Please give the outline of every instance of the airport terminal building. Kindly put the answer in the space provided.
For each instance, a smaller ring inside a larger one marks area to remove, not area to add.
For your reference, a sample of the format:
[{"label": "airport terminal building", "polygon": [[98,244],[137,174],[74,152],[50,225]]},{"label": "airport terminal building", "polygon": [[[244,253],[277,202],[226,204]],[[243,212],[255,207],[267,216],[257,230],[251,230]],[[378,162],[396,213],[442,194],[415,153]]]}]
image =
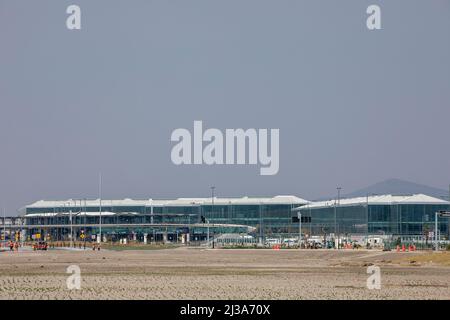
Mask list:
[{"label": "airport terminal building", "polygon": [[[27,235],[40,234],[48,235],[53,240],[67,240],[69,233],[73,234],[75,239],[79,239],[82,233],[87,236],[99,234],[101,227],[105,238],[113,240],[132,233],[139,241],[145,236],[148,241],[178,241],[180,235],[188,235],[189,241],[201,241],[206,239],[207,228],[213,235],[234,234],[247,234],[260,243],[269,238],[298,238],[300,225],[296,217],[300,214],[311,219],[302,224],[302,234],[310,236],[334,235],[345,236],[360,235],[358,236],[385,235],[406,239],[410,237],[417,239],[434,231],[435,212],[442,210],[450,210],[450,202],[421,194],[414,195],[380,195],[327,201],[311,202],[295,196],[277,196],[269,198],[248,197],[236,198],[181,198],[173,200],[134,200],[130,199],[116,200],[94,200],[38,201],[21,209]],[[441,239],[450,239],[449,218],[438,217],[438,234]]]},{"label": "airport terminal building", "polygon": [[[348,235],[390,235],[406,239],[416,239],[435,230],[435,215],[438,211],[450,209],[450,202],[422,194],[414,195],[379,195],[309,203],[294,210],[306,217],[311,217],[311,223],[305,226],[310,234],[336,233],[343,236]],[[449,239],[449,217],[438,217],[438,234],[443,239]]]},{"label": "airport terminal building", "polygon": [[259,240],[276,235],[280,237],[286,237],[291,234],[298,234],[298,226],[292,223],[293,209],[309,202],[305,200],[294,196],[276,196],[269,198],[250,197],[234,198],[181,198],[173,200],[134,200],[130,199],[116,200],[94,200],[38,201],[25,207],[22,211],[29,234],[49,234],[52,239],[67,239],[71,227],[75,238],[79,237],[81,232],[88,234],[98,234],[100,230],[100,221],[102,225],[102,234],[113,237],[122,234],[136,233],[142,238],[142,234],[147,234],[149,240],[161,241],[166,236],[168,241],[178,238],[178,234],[189,234],[191,241],[205,239],[208,226],[212,234],[232,233],[251,234],[254,238]]}]

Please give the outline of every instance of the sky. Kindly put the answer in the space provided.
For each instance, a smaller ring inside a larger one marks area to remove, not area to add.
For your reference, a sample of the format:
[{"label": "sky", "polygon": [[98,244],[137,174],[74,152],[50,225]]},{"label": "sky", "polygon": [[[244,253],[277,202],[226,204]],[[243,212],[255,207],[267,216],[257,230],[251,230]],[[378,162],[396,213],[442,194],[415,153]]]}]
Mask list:
[{"label": "sky", "polygon": [[[98,198],[98,175],[102,173],[102,198],[140,198],[209,197],[211,186],[216,186],[216,196],[265,196],[293,194],[309,200],[334,194],[338,185],[346,193],[389,178],[400,178],[447,190],[450,179],[450,0],[401,0],[395,1],[335,0],[217,0],[49,1],[0,0],[0,204],[11,215],[21,207],[40,199]],[[280,169],[277,175],[261,176],[255,165],[173,165],[170,156],[174,143],[170,141],[172,131],[178,128],[193,130],[194,120],[202,120],[204,128],[255,128],[280,129]],[[81,30],[68,30],[66,9],[71,3],[81,7]],[[372,3],[381,7],[381,30],[368,30],[366,9]]]}]

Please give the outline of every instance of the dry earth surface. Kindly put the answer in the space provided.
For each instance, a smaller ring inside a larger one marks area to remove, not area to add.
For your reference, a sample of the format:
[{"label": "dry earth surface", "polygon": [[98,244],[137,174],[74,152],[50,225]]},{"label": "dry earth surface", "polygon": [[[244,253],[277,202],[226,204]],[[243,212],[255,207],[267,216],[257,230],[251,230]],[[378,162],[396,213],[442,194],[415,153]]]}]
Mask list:
[{"label": "dry earth surface", "polygon": [[[317,250],[223,249],[178,248],[161,250],[89,251],[52,250],[37,252],[25,250],[16,253],[0,252],[0,299],[7,299],[450,299],[450,253],[433,254],[420,252],[406,253],[359,250]],[[69,275],[66,271],[69,265],[78,265],[81,270],[81,290],[68,290],[66,281]],[[366,285],[368,276],[367,267],[373,264],[381,268],[381,290],[369,290]]]}]

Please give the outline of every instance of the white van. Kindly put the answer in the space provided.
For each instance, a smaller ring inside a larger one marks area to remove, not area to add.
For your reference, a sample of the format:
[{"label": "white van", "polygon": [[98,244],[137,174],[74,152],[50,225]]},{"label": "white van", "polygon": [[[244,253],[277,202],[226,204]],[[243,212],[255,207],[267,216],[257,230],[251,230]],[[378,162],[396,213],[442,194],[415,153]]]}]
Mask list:
[{"label": "white van", "polygon": [[274,245],[281,244],[281,240],[277,238],[268,238],[265,240],[265,244],[268,245]]},{"label": "white van", "polygon": [[297,245],[298,243],[298,239],[294,238],[287,238],[283,239],[283,244],[289,246]]}]

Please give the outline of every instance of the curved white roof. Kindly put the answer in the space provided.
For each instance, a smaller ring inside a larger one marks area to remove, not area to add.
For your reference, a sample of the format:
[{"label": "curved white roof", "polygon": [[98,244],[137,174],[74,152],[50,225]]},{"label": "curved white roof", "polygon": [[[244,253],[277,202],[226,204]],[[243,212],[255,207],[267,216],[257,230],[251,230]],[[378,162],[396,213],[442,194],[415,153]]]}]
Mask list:
[{"label": "curved white roof", "polygon": [[[121,200],[108,200],[102,199],[102,206],[113,206],[117,207],[124,206],[175,206],[198,205],[212,205],[212,198],[181,198],[170,200],[155,200],[153,199],[141,200],[126,199]],[[221,205],[236,204],[241,205],[264,204],[284,204],[303,205],[310,202],[299,197],[287,195],[283,196],[279,196],[271,197],[252,197],[230,198],[214,198],[214,205]],[[24,208],[63,208],[64,206],[71,207],[79,207],[80,205],[80,200],[67,199],[55,201],[41,200],[27,206]],[[101,200],[97,199],[92,200],[86,200],[86,206],[91,207],[99,206]],[[83,208],[85,204],[84,200],[81,200],[81,205]]]},{"label": "curved white roof", "polygon": [[[27,214],[24,216],[29,217],[46,217],[65,216],[71,216],[70,212],[57,212],[59,213],[53,212],[48,212],[44,213],[33,213]],[[80,216],[100,216],[100,212],[73,212],[72,215],[73,217]],[[113,212],[105,211],[101,213],[101,216],[105,216],[126,215],[135,215],[138,213],[122,213],[118,214]]]},{"label": "curved white roof", "polygon": [[[405,204],[409,204],[450,205],[450,202],[423,194],[405,195],[377,195],[366,197],[362,197],[348,198],[340,199],[339,204],[340,206],[344,206],[365,205],[368,203],[370,205],[386,205]],[[309,203],[307,206],[300,208],[296,208],[295,210],[324,208],[329,207],[333,207],[338,204],[337,200],[333,199],[333,200],[314,202]]]}]

